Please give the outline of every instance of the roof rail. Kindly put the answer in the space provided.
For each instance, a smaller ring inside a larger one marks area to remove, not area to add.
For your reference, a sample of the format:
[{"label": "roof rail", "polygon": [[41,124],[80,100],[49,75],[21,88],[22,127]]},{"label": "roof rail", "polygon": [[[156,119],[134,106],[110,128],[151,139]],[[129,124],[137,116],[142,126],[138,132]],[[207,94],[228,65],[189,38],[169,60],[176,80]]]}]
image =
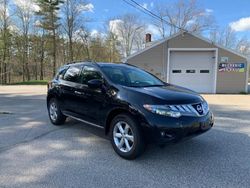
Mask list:
[{"label": "roof rail", "polygon": [[126,64],[126,65],[138,68],[138,66],[131,64],[130,64],[126,62],[122,64]]},{"label": "roof rail", "polygon": [[83,60],[77,60],[70,62],[66,63],[66,65],[78,63],[82,63],[86,62],[97,63],[93,60],[87,59]]},{"label": "roof rail", "polygon": [[84,62],[81,60],[75,60],[77,61],[68,62],[67,65],[72,64]]}]

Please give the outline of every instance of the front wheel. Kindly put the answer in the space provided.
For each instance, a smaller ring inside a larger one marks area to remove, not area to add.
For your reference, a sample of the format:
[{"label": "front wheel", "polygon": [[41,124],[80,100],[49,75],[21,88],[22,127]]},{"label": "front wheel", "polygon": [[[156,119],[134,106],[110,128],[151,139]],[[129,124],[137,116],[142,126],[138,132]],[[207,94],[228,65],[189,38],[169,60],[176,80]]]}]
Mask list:
[{"label": "front wheel", "polygon": [[126,159],[134,159],[143,153],[145,146],[141,131],[140,130],[137,123],[130,115],[124,114],[120,114],[113,119],[111,123],[111,129],[110,133],[111,137],[111,142],[114,149],[118,155]]},{"label": "front wheel", "polygon": [[57,100],[56,98],[51,98],[53,99],[50,99],[48,106],[48,110],[50,121],[55,125],[60,125],[64,124],[65,120],[66,120],[66,116],[62,114],[62,113]]}]

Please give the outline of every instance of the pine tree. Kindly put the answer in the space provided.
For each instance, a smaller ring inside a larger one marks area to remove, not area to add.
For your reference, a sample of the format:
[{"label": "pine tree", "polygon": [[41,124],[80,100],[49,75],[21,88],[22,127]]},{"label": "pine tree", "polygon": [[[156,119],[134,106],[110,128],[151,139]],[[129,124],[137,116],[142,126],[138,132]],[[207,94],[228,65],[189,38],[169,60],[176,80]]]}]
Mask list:
[{"label": "pine tree", "polygon": [[55,75],[56,71],[56,62],[57,58],[56,54],[57,44],[57,30],[60,24],[59,23],[59,19],[58,13],[60,8],[60,4],[64,2],[61,0],[37,0],[37,3],[40,8],[39,12],[37,13],[41,18],[40,27],[47,31],[51,38],[52,43],[52,47],[51,51],[53,68],[53,75]]}]

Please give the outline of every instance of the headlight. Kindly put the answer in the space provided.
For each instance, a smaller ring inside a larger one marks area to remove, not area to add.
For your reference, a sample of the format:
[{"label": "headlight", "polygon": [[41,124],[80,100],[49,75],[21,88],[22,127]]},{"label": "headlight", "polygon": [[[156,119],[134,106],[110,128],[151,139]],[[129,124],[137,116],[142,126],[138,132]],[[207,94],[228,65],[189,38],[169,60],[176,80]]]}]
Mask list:
[{"label": "headlight", "polygon": [[207,113],[209,111],[209,107],[208,103],[204,100],[202,104],[203,109],[204,113]]},{"label": "headlight", "polygon": [[147,104],[143,105],[144,107],[144,108],[153,113],[165,116],[173,117],[178,118],[181,116],[189,116],[198,117],[206,115],[209,111],[209,107],[208,103],[205,100],[201,102],[193,104],[187,104],[169,105],[153,105]]},{"label": "headlight", "polygon": [[182,115],[181,114],[180,112],[171,110],[172,109],[167,106],[163,105],[152,105],[146,104],[142,106],[144,107],[144,108],[153,113],[160,115],[167,116],[171,117],[178,118]]}]

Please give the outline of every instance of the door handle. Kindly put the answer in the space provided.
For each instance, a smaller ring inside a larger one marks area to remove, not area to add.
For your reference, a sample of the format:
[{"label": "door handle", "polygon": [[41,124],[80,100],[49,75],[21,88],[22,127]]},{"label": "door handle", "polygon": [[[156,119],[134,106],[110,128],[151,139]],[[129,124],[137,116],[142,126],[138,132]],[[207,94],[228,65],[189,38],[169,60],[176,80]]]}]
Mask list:
[{"label": "door handle", "polygon": [[84,95],[84,93],[83,92],[75,91],[74,92],[75,94],[80,95]]}]

